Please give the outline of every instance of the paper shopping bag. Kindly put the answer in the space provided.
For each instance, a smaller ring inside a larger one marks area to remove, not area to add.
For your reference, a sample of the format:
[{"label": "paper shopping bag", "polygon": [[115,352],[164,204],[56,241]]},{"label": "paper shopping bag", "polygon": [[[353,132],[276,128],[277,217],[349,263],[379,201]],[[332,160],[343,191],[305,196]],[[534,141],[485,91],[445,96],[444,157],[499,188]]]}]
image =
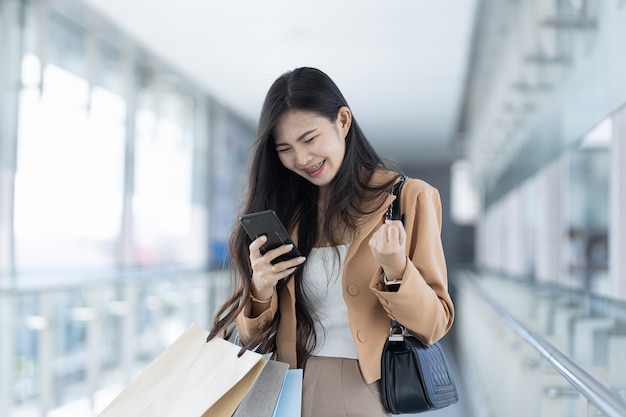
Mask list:
[{"label": "paper shopping bag", "polygon": [[278,400],[281,394],[286,376],[288,372],[289,364],[273,360],[269,360],[266,364],[261,373],[233,415],[233,417],[273,417]]},{"label": "paper shopping bag", "polygon": [[302,397],[303,369],[294,369],[288,371],[285,380],[276,408],[275,412],[273,417],[301,417]]},{"label": "paper shopping bag", "polygon": [[231,417],[234,412],[249,390],[267,362],[261,355],[247,350],[241,357],[236,356],[241,348],[220,338],[215,338],[207,343],[206,338],[209,332],[197,324],[193,324],[137,376],[102,412],[98,417],[118,417],[122,416],[145,417],[161,416],[210,417]]}]

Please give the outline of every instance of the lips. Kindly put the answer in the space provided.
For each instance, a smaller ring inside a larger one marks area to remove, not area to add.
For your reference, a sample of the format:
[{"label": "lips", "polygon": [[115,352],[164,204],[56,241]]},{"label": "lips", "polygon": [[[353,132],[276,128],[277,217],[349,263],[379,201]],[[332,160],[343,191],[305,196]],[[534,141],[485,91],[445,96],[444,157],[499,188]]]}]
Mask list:
[{"label": "lips", "polygon": [[313,176],[320,172],[325,163],[325,160],[319,163],[311,168],[303,170],[308,174],[308,175]]}]

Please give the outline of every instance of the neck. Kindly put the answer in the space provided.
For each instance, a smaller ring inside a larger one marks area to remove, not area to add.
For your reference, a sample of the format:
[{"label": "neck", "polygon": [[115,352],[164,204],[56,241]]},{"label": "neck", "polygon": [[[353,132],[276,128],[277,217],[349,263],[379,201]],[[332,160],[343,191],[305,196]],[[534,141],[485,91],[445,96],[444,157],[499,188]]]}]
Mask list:
[{"label": "neck", "polygon": [[318,213],[318,242],[316,242],[316,246],[327,246],[328,236],[325,236],[323,225],[325,220],[326,212],[325,212],[329,196],[328,187],[320,187],[319,190],[317,211]]},{"label": "neck", "polygon": [[328,201],[330,197],[330,188],[327,186],[322,186],[324,187],[319,187],[319,193],[318,206],[320,207],[324,207]]}]

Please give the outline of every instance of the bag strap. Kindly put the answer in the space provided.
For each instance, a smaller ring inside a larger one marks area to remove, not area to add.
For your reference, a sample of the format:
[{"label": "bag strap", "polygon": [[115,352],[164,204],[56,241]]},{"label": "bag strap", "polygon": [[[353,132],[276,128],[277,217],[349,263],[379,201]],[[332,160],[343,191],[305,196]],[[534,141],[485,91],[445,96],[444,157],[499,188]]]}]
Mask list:
[{"label": "bag strap", "polygon": [[[406,175],[402,175],[399,182],[396,183],[392,189],[392,194],[396,196],[396,198],[389,207],[386,214],[386,219],[396,220],[400,220],[404,226],[405,224],[405,213],[402,212],[401,207],[401,191],[404,184],[408,178]],[[407,335],[407,331],[403,326],[393,319],[390,319],[390,340],[401,340]],[[400,329],[400,333],[396,332]]]},{"label": "bag strap", "polygon": [[400,177],[400,181],[395,184],[392,189],[391,194],[397,197],[389,207],[386,214],[386,218],[392,220],[401,220],[404,226],[405,222],[405,214],[401,210],[401,191],[403,186],[405,182],[408,178],[405,174]]}]

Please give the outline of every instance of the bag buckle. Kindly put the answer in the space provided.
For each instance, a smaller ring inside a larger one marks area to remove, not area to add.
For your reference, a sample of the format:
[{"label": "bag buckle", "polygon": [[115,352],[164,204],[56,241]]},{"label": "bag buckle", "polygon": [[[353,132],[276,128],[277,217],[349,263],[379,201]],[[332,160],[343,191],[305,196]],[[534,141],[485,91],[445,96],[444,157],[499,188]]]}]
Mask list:
[{"label": "bag buckle", "polygon": [[[408,332],[404,326],[400,325],[396,323],[396,325],[394,325],[390,326],[388,340],[392,342],[400,342],[404,341],[405,336],[408,336]],[[400,333],[395,332],[393,331],[398,329],[398,328],[401,329]]]}]

